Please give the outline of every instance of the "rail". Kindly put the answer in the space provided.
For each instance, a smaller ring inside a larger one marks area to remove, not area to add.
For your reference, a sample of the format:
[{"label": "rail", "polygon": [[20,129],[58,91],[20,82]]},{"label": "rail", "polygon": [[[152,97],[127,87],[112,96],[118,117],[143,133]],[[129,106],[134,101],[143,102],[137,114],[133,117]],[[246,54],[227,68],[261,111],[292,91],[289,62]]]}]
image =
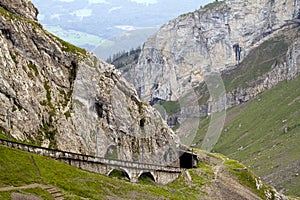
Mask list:
[{"label": "rail", "polygon": [[4,139],[0,139],[0,143],[1,145],[25,151],[52,158],[58,160],[75,160],[85,162],[92,162],[98,164],[106,165],[111,166],[115,166],[127,168],[132,168],[136,169],[162,171],[173,172],[175,173],[183,171],[180,167],[168,166],[156,164],[149,163],[145,163],[130,161],[111,159],[89,155],[70,152],[58,150],[26,144],[21,143],[13,141],[6,140]]}]

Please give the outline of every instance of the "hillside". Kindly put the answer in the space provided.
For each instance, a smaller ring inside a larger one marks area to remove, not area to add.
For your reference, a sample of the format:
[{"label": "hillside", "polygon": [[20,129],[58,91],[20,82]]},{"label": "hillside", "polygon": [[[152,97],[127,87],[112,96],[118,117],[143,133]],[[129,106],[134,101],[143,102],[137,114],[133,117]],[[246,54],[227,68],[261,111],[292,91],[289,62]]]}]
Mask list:
[{"label": "hillside", "polygon": [[[299,144],[300,140],[300,118],[299,111],[300,103],[299,99],[300,93],[299,87],[300,83],[300,76],[294,80],[282,82],[273,88],[260,94],[252,100],[248,102],[230,109],[227,112],[226,122],[220,138],[214,149],[216,152],[220,152],[232,158],[239,160],[256,173],[265,181],[269,184],[274,186],[279,190],[287,194],[300,196],[300,178],[299,173],[300,167],[300,148]],[[201,120],[200,129],[194,141],[197,145],[201,146],[201,142],[205,136],[207,127],[210,120],[209,117]]]},{"label": "hillside", "polygon": [[[166,123],[158,112],[147,103],[138,98],[142,91],[140,87],[138,92],[124,79],[115,67],[96,58],[92,53],[68,43],[45,31],[37,19],[37,10],[31,2],[26,0],[17,0],[13,2],[5,0],[0,2],[0,137],[21,141],[43,147],[127,161],[154,163],[158,165],[173,165],[178,159],[180,144],[179,138]],[[283,182],[285,192],[293,195],[298,194],[298,172],[294,172],[299,164],[297,143],[299,122],[298,117],[298,88],[299,78],[294,80],[298,72],[297,63],[298,35],[297,22],[290,26],[283,28],[273,24],[273,28],[278,28],[278,32],[272,36],[270,45],[268,38],[253,44],[247,53],[264,52],[270,57],[270,63],[260,70],[248,65],[247,56],[237,64],[228,76],[233,76],[237,79],[228,78],[228,86],[243,83],[251,86],[253,76],[245,76],[244,72],[250,69],[251,75],[267,75],[270,85],[274,86],[272,80],[289,80],[288,84],[283,82],[274,89],[260,95],[258,99],[230,110],[227,120],[227,128],[215,150],[245,161],[247,167],[220,154],[214,154],[195,149],[200,161],[197,168],[188,170],[178,179],[169,185],[158,185],[143,175],[139,185],[130,183],[121,171],[114,171],[111,178],[80,170],[60,162],[28,153],[0,146],[0,198],[5,199],[19,199],[40,197],[53,200],[54,192],[68,199],[198,199],[271,199],[282,200],[287,199],[263,183],[249,169],[253,169],[272,185],[280,184],[281,177],[287,178],[287,183]],[[147,57],[144,51],[139,58],[145,59],[144,64],[153,66],[153,61],[169,61],[167,57],[161,56],[160,51],[150,49],[155,58]],[[175,101],[156,101],[165,108],[168,114],[177,112],[181,109],[179,103]],[[199,12],[227,8],[224,2],[216,2],[205,7]],[[281,72],[287,69],[297,69],[288,73],[279,73],[273,76],[259,72]],[[175,54],[175,60],[186,64],[189,60]],[[263,121],[256,116],[259,111],[262,117],[267,116],[261,126],[254,126]],[[256,59],[257,66],[264,66],[264,60]],[[197,71],[192,78],[201,78],[201,71]],[[282,31],[287,36],[288,40],[280,40]],[[295,15],[290,11],[282,20]],[[171,47],[156,40],[154,42],[166,47]],[[268,103],[263,108],[259,107],[259,103]],[[201,139],[201,131],[197,138],[196,145]],[[229,60],[235,63],[233,53]],[[270,93],[274,90],[279,90],[274,96]],[[235,148],[239,150],[241,157],[237,156]],[[191,13],[180,17],[185,20]],[[257,166],[256,155],[261,157]],[[267,163],[270,158],[277,163]],[[265,163],[273,167],[274,171],[269,169]],[[201,120],[203,127],[208,120]],[[270,8],[270,4],[266,4],[262,8]],[[168,95],[174,95],[169,91],[164,91]],[[154,89],[161,87],[157,82]],[[180,46],[175,46],[176,50],[180,50]],[[295,161],[295,166],[291,165],[291,161]],[[293,8],[290,3],[286,8]],[[272,10],[279,8],[271,6]],[[200,99],[194,98],[195,103]],[[232,134],[225,136],[232,130]],[[241,130],[244,135],[239,136]],[[273,142],[271,147],[268,142]],[[150,70],[150,72],[162,72]],[[265,133],[268,138],[263,137]]]},{"label": "hillside", "polygon": [[6,0],[0,2],[0,127],[1,131],[15,139],[33,143],[40,146],[93,155],[97,154],[103,157],[113,155],[117,158],[132,161],[137,161],[143,158],[155,163],[170,163],[174,160],[166,160],[176,154],[179,143],[178,138],[162,119],[157,111],[139,98],[133,87],[128,84],[115,67],[100,60],[93,54],[64,41],[43,29],[37,18],[38,11],[30,1],[24,0],[17,0],[13,2]]},{"label": "hillside", "polygon": [[[157,185],[148,178],[144,177],[140,179],[138,184],[129,183],[123,176],[116,171],[115,178],[105,176],[80,170],[66,164],[43,157],[28,153],[0,146],[0,199],[10,199],[10,196],[16,193],[20,195],[32,195],[41,197],[44,199],[54,199],[45,187],[55,188],[63,195],[65,199],[80,199],[84,198],[93,199],[192,199],[227,199],[236,200],[273,199],[286,199],[275,192],[271,188],[264,185],[259,180],[252,172],[245,170],[243,165],[218,154],[212,154],[198,150],[198,156],[202,160],[195,169],[192,169],[182,175],[179,179],[168,185]],[[27,189],[13,189],[11,186],[17,187],[22,186],[30,186],[35,183],[38,184],[43,188],[38,187]],[[9,191],[2,191],[8,186]]]},{"label": "hillside", "polygon": [[[218,135],[222,131],[221,137],[213,150],[244,162],[260,176],[270,184],[288,194],[299,195],[299,157],[300,153],[299,144],[299,119],[298,90],[300,70],[299,66],[300,32],[299,28],[300,12],[299,3],[293,0],[279,1],[240,1],[228,0],[214,2],[194,12],[184,14],[170,21],[161,27],[156,34],[149,38],[143,47],[137,63],[125,65],[123,73],[128,81],[135,85],[138,94],[156,108],[174,129],[181,139],[189,145],[193,145],[211,150],[204,145],[214,146]],[[225,104],[228,109],[224,130],[222,120],[211,120],[212,118],[225,117],[225,112],[218,113],[224,110]],[[216,79],[210,79],[214,74]]]}]

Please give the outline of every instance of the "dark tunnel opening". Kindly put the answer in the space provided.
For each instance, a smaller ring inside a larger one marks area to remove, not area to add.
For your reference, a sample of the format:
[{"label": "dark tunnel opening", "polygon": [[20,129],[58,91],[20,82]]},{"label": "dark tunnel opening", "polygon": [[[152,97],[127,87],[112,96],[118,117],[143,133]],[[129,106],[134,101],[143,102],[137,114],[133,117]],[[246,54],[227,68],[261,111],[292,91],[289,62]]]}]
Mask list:
[{"label": "dark tunnel opening", "polygon": [[156,181],[155,180],[153,176],[150,172],[145,172],[143,173],[139,176],[138,181],[142,183],[147,183],[152,184]]},{"label": "dark tunnel opening", "polygon": [[183,168],[190,169],[196,167],[197,167],[197,159],[196,155],[190,154],[192,153],[184,152],[180,157],[180,167]]}]

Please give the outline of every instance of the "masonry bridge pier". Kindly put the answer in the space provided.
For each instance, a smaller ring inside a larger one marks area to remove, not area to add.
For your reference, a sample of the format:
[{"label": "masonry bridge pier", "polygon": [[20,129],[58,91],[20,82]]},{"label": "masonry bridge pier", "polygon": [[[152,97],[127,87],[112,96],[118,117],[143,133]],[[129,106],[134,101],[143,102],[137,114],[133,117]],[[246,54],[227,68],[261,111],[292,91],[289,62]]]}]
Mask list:
[{"label": "masonry bridge pier", "polygon": [[78,168],[89,171],[109,176],[112,171],[116,169],[121,170],[129,178],[131,182],[137,182],[139,177],[146,174],[152,178],[156,183],[165,184],[169,183],[173,181],[178,178],[180,174],[184,171],[184,168],[190,168],[195,167],[195,160],[196,158],[194,154],[189,154],[186,152],[182,154],[182,158],[180,161],[180,167],[176,167],[159,165],[143,163],[128,161],[108,159],[100,157],[69,152],[40,147],[29,145],[11,141],[0,139],[0,145],[25,151],[39,155],[44,156],[67,163]]},{"label": "masonry bridge pier", "polygon": [[152,179],[156,182],[162,184],[166,184],[171,182],[178,178],[181,173],[184,170],[178,167],[173,167],[158,165],[142,163],[128,161],[116,160],[102,158],[90,156],[82,156],[83,159],[79,158],[74,159],[69,157],[69,156],[61,156],[56,159],[60,160],[78,168],[98,173],[109,176],[112,171],[116,169],[123,171],[130,180],[132,182],[137,182],[139,177],[143,174],[150,174]]}]

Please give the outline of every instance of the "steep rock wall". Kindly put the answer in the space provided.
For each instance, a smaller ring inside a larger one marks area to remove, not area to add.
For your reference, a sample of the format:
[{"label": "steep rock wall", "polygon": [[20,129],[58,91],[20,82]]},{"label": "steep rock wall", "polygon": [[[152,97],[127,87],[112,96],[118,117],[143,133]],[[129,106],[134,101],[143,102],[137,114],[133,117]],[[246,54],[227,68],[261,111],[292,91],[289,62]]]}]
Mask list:
[{"label": "steep rock wall", "polygon": [[178,139],[156,111],[138,98],[134,88],[130,87],[114,67],[99,60],[92,54],[63,41],[44,30],[36,20],[37,10],[28,0],[19,0],[13,2],[3,1],[0,5],[0,105],[0,130],[16,139],[33,142],[44,146],[64,150],[127,160],[153,162],[157,163],[172,162],[177,156]]},{"label": "steep rock wall", "polygon": [[124,74],[128,81],[134,84],[140,96],[145,100],[150,102],[156,99],[160,99],[170,101],[176,100],[188,90],[197,85],[203,81],[203,75],[212,71],[221,71],[236,68],[237,65],[242,62],[252,49],[258,46],[264,41],[275,35],[281,30],[285,30],[298,25],[299,22],[292,22],[299,17],[300,11],[300,6],[298,0],[270,1],[265,0],[251,1],[227,0],[229,1],[216,2],[212,3],[197,11],[183,15],[173,20],[162,26],[158,32],[145,43],[137,65],[133,67]]}]

